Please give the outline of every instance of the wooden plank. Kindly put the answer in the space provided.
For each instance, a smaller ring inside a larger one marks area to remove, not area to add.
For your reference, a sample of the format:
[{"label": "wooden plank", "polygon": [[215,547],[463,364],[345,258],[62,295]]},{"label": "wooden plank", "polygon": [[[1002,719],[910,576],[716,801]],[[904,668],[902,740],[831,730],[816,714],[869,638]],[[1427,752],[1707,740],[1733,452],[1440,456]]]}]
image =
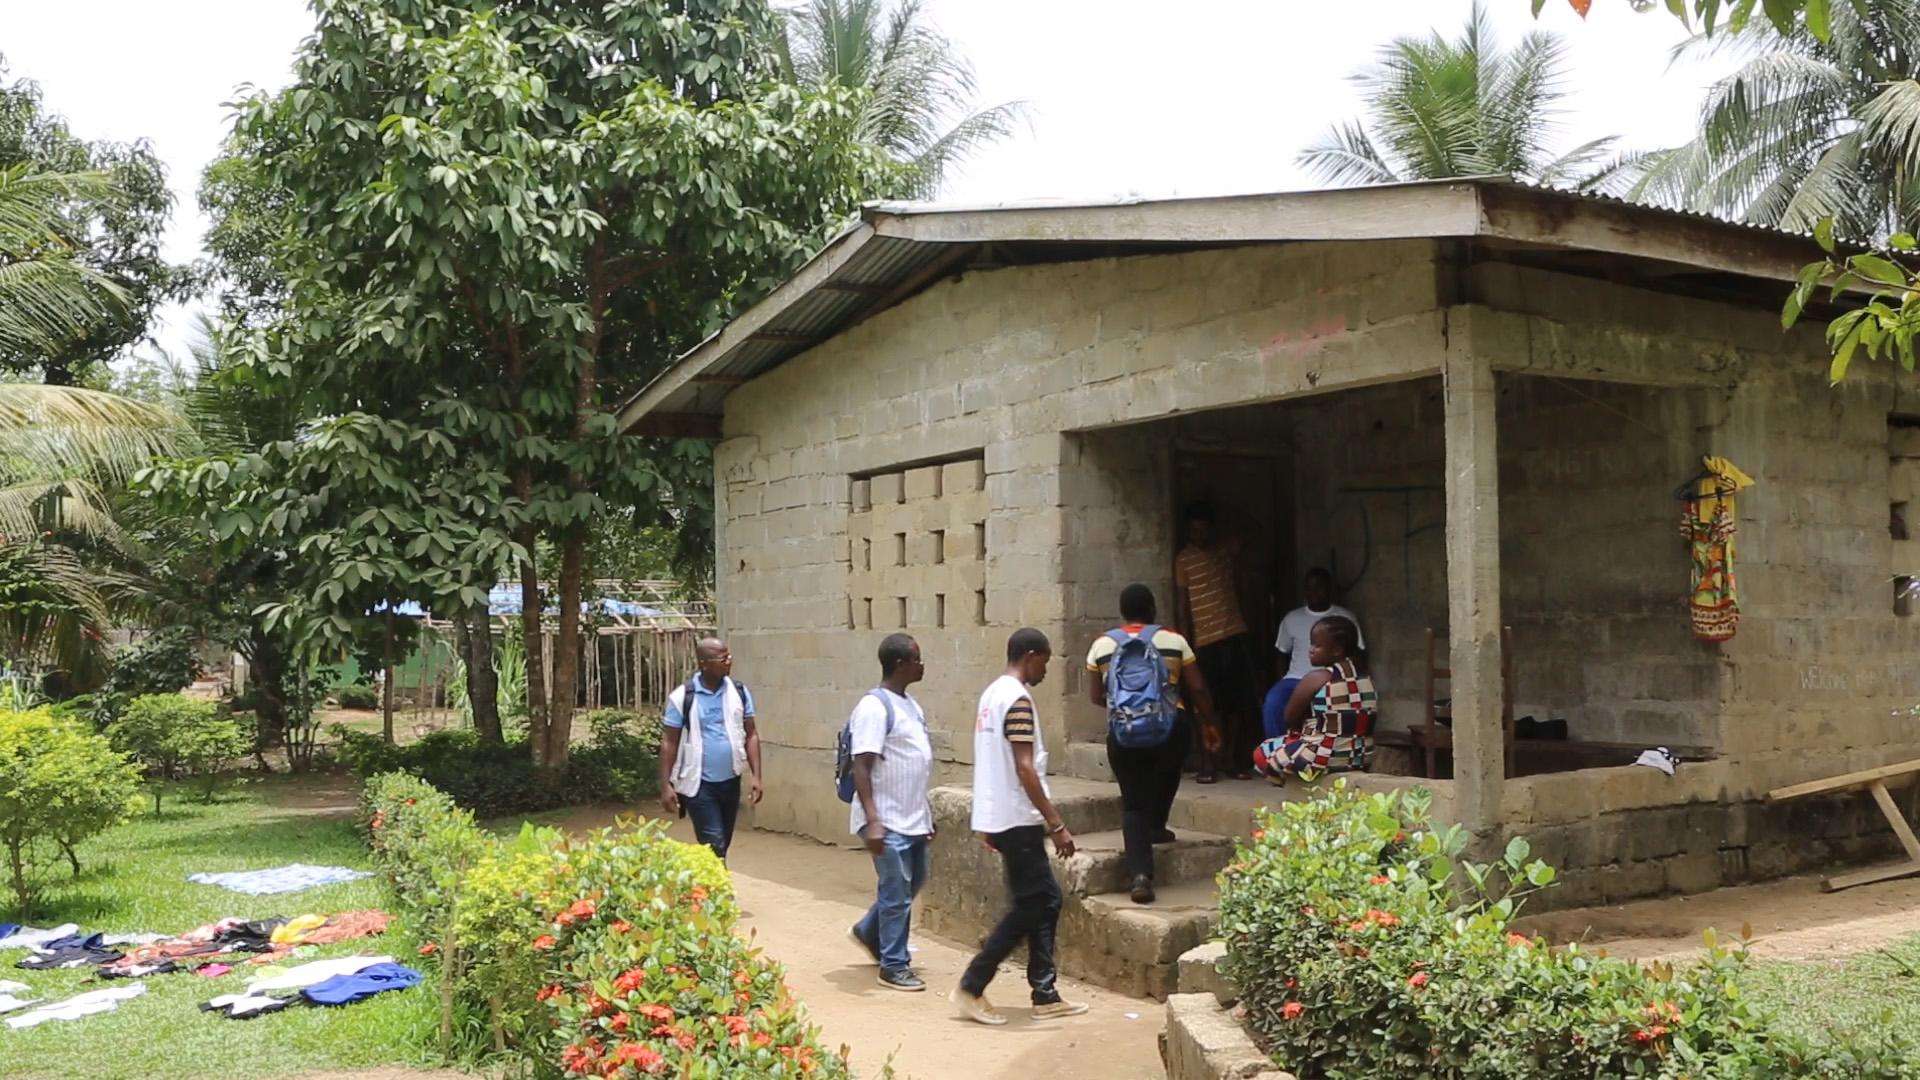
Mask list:
[{"label": "wooden plank", "polygon": [[1828,877],[1821,882],[1823,891],[1832,892],[1862,885],[1920,875],[1920,862],[1907,862],[1888,866],[1884,866]]},{"label": "wooden plank", "polygon": [[1870,791],[1911,860],[1920,864],[1920,843],[1887,789],[1884,781],[1876,780],[1869,785]]},{"label": "wooden plank", "polygon": [[1867,785],[1877,780],[1884,780],[1920,772],[1920,758],[1882,767],[1845,774],[1827,779],[1806,782],[1771,790],[1766,797],[1767,802],[1779,802],[1814,794],[1836,792]]}]

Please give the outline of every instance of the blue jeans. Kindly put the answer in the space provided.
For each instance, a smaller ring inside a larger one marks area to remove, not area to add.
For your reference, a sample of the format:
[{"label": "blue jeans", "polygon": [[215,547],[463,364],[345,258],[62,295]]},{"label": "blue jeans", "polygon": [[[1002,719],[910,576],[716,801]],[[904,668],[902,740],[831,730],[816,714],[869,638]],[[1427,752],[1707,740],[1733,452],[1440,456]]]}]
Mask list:
[{"label": "blue jeans", "polygon": [[682,804],[693,826],[697,842],[707,845],[724,861],[733,836],[740,799],[741,779],[737,776],[724,781],[702,781],[697,794],[681,798]]},{"label": "blue jeans", "polygon": [[874,944],[880,955],[882,970],[895,972],[911,966],[908,946],[912,903],[928,877],[928,838],[903,835],[890,830],[885,833],[882,854],[872,856],[878,880],[876,901],[854,928],[863,941]]},{"label": "blue jeans", "polygon": [[1263,734],[1265,738],[1274,738],[1283,734],[1286,728],[1285,719],[1286,707],[1301,678],[1285,678],[1274,684],[1264,699],[1262,711]]}]

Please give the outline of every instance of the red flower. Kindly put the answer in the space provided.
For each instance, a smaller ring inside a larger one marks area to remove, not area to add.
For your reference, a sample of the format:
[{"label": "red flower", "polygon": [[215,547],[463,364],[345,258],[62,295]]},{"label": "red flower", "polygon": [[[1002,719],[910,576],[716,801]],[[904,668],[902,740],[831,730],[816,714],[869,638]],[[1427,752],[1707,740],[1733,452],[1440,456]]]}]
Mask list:
[{"label": "red flower", "polygon": [[1413,988],[1417,989],[1425,987],[1428,984],[1430,977],[1427,972],[1422,971],[1414,974],[1408,980],[1408,985]]},{"label": "red flower", "polygon": [[632,929],[631,924],[623,920],[617,920],[610,925],[610,929],[614,932],[624,934]]},{"label": "red flower", "polygon": [[614,1053],[613,1059],[624,1064],[631,1064],[642,1072],[651,1073],[658,1072],[666,1060],[659,1052],[638,1043],[630,1043],[621,1045]]},{"label": "red flower", "polygon": [[1366,920],[1383,928],[1391,928],[1399,925],[1400,919],[1394,914],[1377,908],[1371,909],[1366,913]]},{"label": "red flower", "polygon": [[624,972],[615,979],[612,985],[616,992],[625,995],[637,990],[645,981],[645,972],[643,968],[635,967]]},{"label": "red flower", "polygon": [[609,1022],[609,1029],[618,1034],[623,1034],[627,1032],[631,1023],[630,1014],[620,1013],[613,1016]]},{"label": "red flower", "polygon": [[697,904],[705,902],[708,898],[709,894],[707,889],[703,886],[697,885],[690,890],[689,895],[692,901]]},{"label": "red flower", "polygon": [[771,1036],[765,1032],[755,1032],[752,1037],[752,1042],[755,1047],[765,1047],[771,1044]]},{"label": "red flower", "polygon": [[664,1024],[671,1023],[675,1016],[674,1010],[667,1006],[656,1004],[645,1004],[638,1007],[635,1011],[647,1019]]},{"label": "red flower", "polygon": [[1285,987],[1290,990],[1298,987],[1297,979],[1290,977],[1285,980]]},{"label": "red flower", "polygon": [[577,919],[590,919],[595,915],[597,907],[594,901],[590,899],[576,900],[565,913]]},{"label": "red flower", "polygon": [[673,1041],[683,1051],[692,1050],[696,1043],[696,1039],[690,1032],[678,1031],[673,1036]]},{"label": "red flower", "polygon": [[1370,879],[1370,884],[1377,886],[1382,886],[1391,884],[1391,879],[1386,875],[1375,874]]},{"label": "red flower", "polygon": [[551,935],[543,934],[536,938],[532,943],[532,948],[536,950],[545,951],[554,948],[558,940]]},{"label": "red flower", "polygon": [[650,1035],[654,1037],[670,1037],[674,1036],[678,1033],[676,1028],[669,1024],[658,1024],[651,1030]]},{"label": "red flower", "polygon": [[594,992],[590,992],[586,1003],[590,1015],[598,1017],[613,1012],[612,1004]]},{"label": "red flower", "polygon": [[543,1002],[547,1001],[559,996],[563,992],[563,988],[556,984],[549,984],[541,988],[536,995],[536,1000]]},{"label": "red flower", "polygon": [[736,1015],[727,1015],[722,1019],[730,1034],[737,1036],[746,1032],[749,1027],[749,1022],[744,1016]]},{"label": "red flower", "polygon": [[1283,1006],[1282,1011],[1283,1018],[1290,1020],[1297,1019],[1304,1011],[1304,1005],[1296,1001],[1289,1001]]},{"label": "red flower", "polygon": [[1251,834],[1251,839],[1257,842],[1263,840],[1266,834],[1264,829],[1254,829]]},{"label": "red flower", "polygon": [[1509,932],[1506,938],[1507,944],[1512,947],[1524,947],[1532,944],[1532,940],[1523,934],[1515,932]]},{"label": "red flower", "polygon": [[438,951],[438,945],[432,942],[428,942],[419,946],[418,953],[423,956],[429,956]]}]

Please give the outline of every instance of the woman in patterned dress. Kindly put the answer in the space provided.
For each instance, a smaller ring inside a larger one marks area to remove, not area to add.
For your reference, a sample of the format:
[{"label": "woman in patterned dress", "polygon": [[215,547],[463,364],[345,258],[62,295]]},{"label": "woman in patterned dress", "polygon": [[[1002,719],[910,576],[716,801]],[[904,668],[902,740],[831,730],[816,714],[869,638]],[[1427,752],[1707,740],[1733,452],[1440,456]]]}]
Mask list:
[{"label": "woman in patterned dress", "polygon": [[1354,657],[1358,650],[1358,631],[1354,623],[1342,616],[1329,616],[1315,623],[1310,634],[1309,657],[1314,668],[1299,682],[1286,706],[1286,733],[1262,742],[1253,755],[1257,771],[1279,785],[1291,774],[1310,781],[1321,773],[1367,769],[1372,733],[1378,698],[1370,677],[1361,671]]}]

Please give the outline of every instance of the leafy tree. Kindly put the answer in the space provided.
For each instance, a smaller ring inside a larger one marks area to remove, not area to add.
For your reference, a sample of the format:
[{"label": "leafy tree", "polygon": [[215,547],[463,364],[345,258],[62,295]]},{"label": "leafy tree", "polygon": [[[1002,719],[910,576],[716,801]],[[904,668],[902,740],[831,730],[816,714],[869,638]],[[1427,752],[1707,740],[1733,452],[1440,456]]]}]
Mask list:
[{"label": "leafy tree", "polygon": [[922,0],[812,0],[786,11],[785,74],[790,81],[820,88],[854,88],[865,92],[859,113],[859,135],[907,166],[891,194],[922,199],[936,195],[948,171],[975,150],[1010,134],[1025,110],[1019,101],[975,109],[976,85],[972,66],[926,18]]},{"label": "leafy tree", "polygon": [[[520,568],[528,668],[538,670],[542,601],[533,555],[544,538],[559,555],[556,686],[577,685],[581,604],[591,520],[605,508],[667,505],[711,483],[706,448],[618,437],[613,407],[746,300],[777,284],[863,197],[895,183],[900,170],[859,138],[859,94],[839,87],[815,91],[778,82],[777,19],[761,0],[626,0],[555,8],[461,0],[324,0],[290,88],[242,103],[238,144],[274,151],[254,159],[266,190],[285,193],[290,220],[270,249],[284,300],[249,356],[252,371],[323,418],[237,462],[207,462],[177,489],[212,505],[219,536],[297,551],[301,592],[269,616],[306,634],[337,634],[381,600],[413,599],[440,610],[477,607],[500,570]],[[576,697],[564,689],[529,725],[536,762],[563,765]]]},{"label": "leafy tree", "polygon": [[30,908],[33,895],[31,870],[50,844],[63,853],[76,876],[81,869],[75,852],[79,842],[125,819],[136,796],[139,772],[102,737],[87,732],[72,720],[60,719],[43,709],[27,712],[0,712],[0,845],[6,848],[16,906],[22,915]]},{"label": "leafy tree", "polygon": [[1684,52],[1734,52],[1748,57],[1740,69],[1711,88],[1703,112],[1701,134],[1690,144],[1649,156],[1630,194],[1634,197],[1806,232],[1828,217],[1842,236],[1881,237],[1920,226],[1920,182],[1914,175],[1920,160],[1920,8],[1907,0],[1862,0],[1835,8],[1824,40],[1804,25],[1783,36],[1760,22],[1715,38],[1701,37],[1683,48]]},{"label": "leafy tree", "polygon": [[[1645,12],[1661,6],[1690,27],[1698,23],[1707,34],[1724,25],[1738,33],[1748,25],[1759,14],[1782,34],[1790,33],[1803,22],[1818,36],[1825,37],[1834,9],[1848,3],[1858,4],[1861,0],[1664,0],[1663,5],[1654,0],[1626,0],[1627,5],[1636,11]],[[1594,0],[1567,0],[1569,6],[1584,19],[1589,13]],[[1531,0],[1533,14],[1537,16],[1545,9],[1548,0]]]},{"label": "leafy tree", "polygon": [[204,801],[211,802],[220,770],[250,749],[251,741],[241,727],[215,703],[174,694],[154,694],[135,698],[107,731],[114,746],[138,758],[158,774],[152,788],[155,815],[160,813],[162,781],[182,776],[200,776],[206,779]]},{"label": "leafy tree", "polygon": [[[90,177],[88,184],[60,183],[50,206],[65,257],[82,273],[80,280],[93,309],[91,316],[56,336],[21,341],[0,334],[0,369],[16,372],[38,370],[48,383],[71,384],[145,335],[155,307],[182,294],[187,277],[162,259],[159,246],[172,203],[162,163],[145,141],[128,144],[83,140],[73,135],[59,116],[47,113],[37,84],[21,80],[0,85],[0,174],[30,177]],[[0,58],[0,77],[6,73],[4,58]]]},{"label": "leafy tree", "polygon": [[1535,30],[1510,50],[1499,47],[1484,5],[1477,0],[1459,39],[1400,37],[1384,47],[1377,63],[1355,75],[1366,102],[1367,120],[1338,125],[1298,156],[1299,164],[1323,179],[1337,184],[1378,183],[1490,174],[1511,174],[1544,184],[1590,187],[1605,181],[1620,165],[1609,161],[1615,138],[1600,138],[1557,154],[1550,149],[1556,112],[1564,97],[1565,45],[1554,36]]}]

